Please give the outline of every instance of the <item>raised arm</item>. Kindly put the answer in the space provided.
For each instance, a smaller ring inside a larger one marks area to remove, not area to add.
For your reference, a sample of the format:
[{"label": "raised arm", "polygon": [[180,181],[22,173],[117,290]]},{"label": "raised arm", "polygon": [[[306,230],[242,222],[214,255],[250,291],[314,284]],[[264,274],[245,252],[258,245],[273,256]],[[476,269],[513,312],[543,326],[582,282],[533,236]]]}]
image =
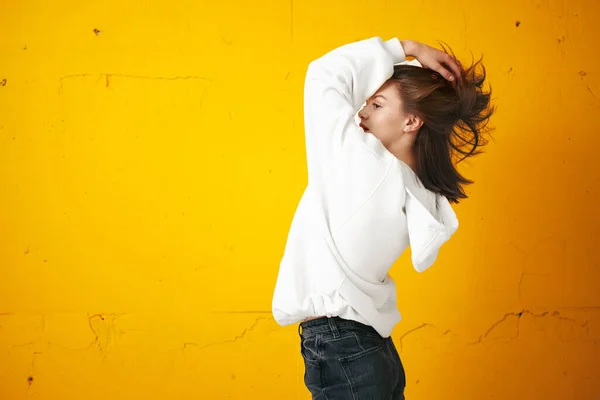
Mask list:
[{"label": "raised arm", "polygon": [[309,179],[317,175],[320,169],[326,166],[349,141],[357,140],[364,134],[354,122],[353,118],[365,101],[388,79],[392,76],[394,64],[405,60],[405,54],[399,40],[395,38],[384,42],[380,37],[373,38],[351,43],[335,49],[310,63],[306,75],[304,94],[304,117],[309,175]]},{"label": "raised arm", "polygon": [[399,40],[395,37],[384,42],[379,36],[344,45],[329,52],[309,64],[305,79],[304,98],[304,119],[308,164],[309,178],[318,176],[321,169],[327,166],[347,144],[363,138],[364,132],[354,123],[354,116],[369,97],[373,95],[393,74],[393,66],[404,61],[407,56],[413,56],[425,67],[438,71],[449,80],[455,80],[453,74],[460,80],[460,67],[454,58],[443,52],[421,43],[410,40]]}]

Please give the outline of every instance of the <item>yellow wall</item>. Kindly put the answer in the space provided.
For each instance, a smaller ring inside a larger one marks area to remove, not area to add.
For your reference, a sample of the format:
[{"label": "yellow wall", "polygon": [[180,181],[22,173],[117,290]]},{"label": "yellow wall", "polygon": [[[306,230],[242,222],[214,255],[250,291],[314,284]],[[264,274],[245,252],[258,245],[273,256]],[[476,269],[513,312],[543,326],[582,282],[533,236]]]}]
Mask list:
[{"label": "yellow wall", "polygon": [[497,106],[495,139],[485,153],[463,168],[478,183],[468,188],[471,198],[455,208],[462,225],[432,270],[417,275],[405,254],[391,270],[398,284],[398,302],[404,319],[393,332],[407,372],[409,399],[594,399],[600,396],[600,234],[599,227],[600,66],[600,6],[593,0],[509,2],[452,1],[329,1],[213,1],[61,2],[3,1],[0,22],[0,114],[0,399],[192,399],[307,399],[296,327],[279,328],[270,315],[271,295],[289,224],[306,181],[302,112],[303,76],[308,62],[336,46],[376,35],[450,44],[465,63],[483,53]]}]

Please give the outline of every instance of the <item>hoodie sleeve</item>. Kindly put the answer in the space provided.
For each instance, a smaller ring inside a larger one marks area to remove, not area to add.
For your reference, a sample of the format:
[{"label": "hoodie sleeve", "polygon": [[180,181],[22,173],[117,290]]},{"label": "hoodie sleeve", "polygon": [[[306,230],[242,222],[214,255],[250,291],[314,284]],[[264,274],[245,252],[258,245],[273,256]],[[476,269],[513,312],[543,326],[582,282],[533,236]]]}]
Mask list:
[{"label": "hoodie sleeve", "polygon": [[436,200],[432,202],[432,207],[426,207],[411,190],[407,188],[407,195],[405,204],[409,239],[410,242],[412,263],[416,271],[422,272],[429,268],[435,261],[442,245],[450,239],[458,227],[458,220],[451,206],[446,198],[440,195],[434,194]]},{"label": "hoodie sleeve", "polygon": [[379,36],[338,47],[310,63],[306,73],[304,93],[304,119],[309,175],[309,179],[322,168],[327,167],[327,164],[348,142],[365,135],[356,124],[354,118],[361,107],[393,74],[393,65],[405,61],[405,53],[397,37],[384,42]]}]

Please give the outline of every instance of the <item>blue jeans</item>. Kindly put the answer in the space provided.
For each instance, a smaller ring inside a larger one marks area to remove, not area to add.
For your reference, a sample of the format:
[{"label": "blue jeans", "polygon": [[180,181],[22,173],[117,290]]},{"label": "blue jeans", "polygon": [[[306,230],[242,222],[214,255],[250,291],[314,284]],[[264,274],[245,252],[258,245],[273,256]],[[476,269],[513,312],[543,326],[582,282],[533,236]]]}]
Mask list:
[{"label": "blue jeans", "polygon": [[314,400],[404,400],[404,390],[406,383],[405,372],[399,355],[391,338],[382,338],[372,327],[353,321],[342,319],[338,317],[330,318],[324,317],[303,322],[299,326],[299,333],[301,341],[301,353],[304,360],[305,370],[304,381]]}]

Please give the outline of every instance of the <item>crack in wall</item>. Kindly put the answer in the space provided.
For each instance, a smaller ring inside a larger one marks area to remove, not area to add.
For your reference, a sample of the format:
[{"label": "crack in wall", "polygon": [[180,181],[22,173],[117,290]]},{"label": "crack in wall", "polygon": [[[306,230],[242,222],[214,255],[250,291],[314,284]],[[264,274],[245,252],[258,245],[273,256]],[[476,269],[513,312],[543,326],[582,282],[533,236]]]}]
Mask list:
[{"label": "crack in wall", "polygon": [[213,313],[220,314],[271,314],[270,310],[252,310],[248,311],[213,311]]},{"label": "crack in wall", "polygon": [[200,345],[194,342],[185,342],[182,350],[184,351],[190,346],[194,346],[201,350],[215,346],[230,343],[235,343],[245,338],[247,334],[251,332],[257,328],[261,321],[270,321],[275,319],[272,317],[259,316],[248,328],[244,329],[241,333],[237,335],[232,339],[216,342],[211,343],[204,345]]},{"label": "crack in wall", "polygon": [[548,276],[548,274],[522,272],[519,281],[518,285],[517,294],[518,300],[520,305],[523,306],[522,295],[522,287],[523,281],[525,276]]},{"label": "crack in wall", "polygon": [[[127,314],[113,314],[99,313],[88,316],[88,325],[94,336],[94,340],[84,349],[69,349],[72,350],[79,350],[83,351],[91,348],[95,345],[97,346],[100,352],[104,352],[110,344],[115,342],[117,339],[114,329],[114,325],[117,318]],[[98,328],[102,327],[105,328],[107,332],[99,332]],[[100,326],[96,329],[93,322],[100,323]],[[108,320],[107,322],[102,322]]]},{"label": "crack in wall", "polygon": [[89,348],[93,346],[94,344],[98,344],[98,346],[101,352],[102,352],[102,348],[100,344],[98,343],[100,342],[98,333],[94,328],[92,324],[93,319],[95,319],[99,318],[104,321],[104,317],[100,314],[96,314],[88,317],[88,324],[90,329],[94,335],[95,336],[94,341],[87,347]]},{"label": "crack in wall", "polygon": [[580,76],[582,81],[583,81],[586,88],[594,98],[596,101],[600,101],[600,100],[593,90],[591,88],[587,81],[587,72],[586,72],[582,70],[578,73]]},{"label": "crack in wall", "polygon": [[554,236],[550,236],[541,238],[531,245],[528,250],[523,250],[510,240],[508,244],[518,252],[523,255],[521,272],[517,286],[517,298],[520,306],[524,309],[527,307],[523,303],[523,292],[522,287],[526,276],[551,276],[551,273],[535,272],[529,272],[530,267],[529,265],[530,259],[539,246],[543,245],[545,242],[553,240],[559,242],[561,246],[562,254],[560,265],[560,270],[556,271],[558,273],[563,273],[565,267],[564,263],[566,250],[566,245],[567,239]]},{"label": "crack in wall", "polygon": [[59,88],[58,93],[61,94],[63,89],[64,81],[68,79],[78,78],[82,78],[94,76],[99,76],[98,82],[104,78],[106,87],[109,87],[109,78],[116,77],[131,79],[161,80],[169,81],[182,80],[201,80],[209,82],[212,82],[212,79],[206,77],[198,76],[185,76],[163,77],[141,76],[135,75],[119,74],[107,73],[95,74],[86,73],[82,74],[77,74],[67,75],[59,78],[60,84]]},{"label": "crack in wall", "polygon": [[[427,323],[423,323],[423,324],[406,332],[400,337],[399,342],[400,346],[399,353],[402,353],[403,349],[403,340],[406,336],[426,327],[434,327],[435,329],[435,326]],[[444,333],[444,334],[448,334],[449,330]]]},{"label": "crack in wall", "polygon": [[[513,317],[517,319],[517,334],[506,341],[506,344],[520,336],[520,321],[523,316],[529,316],[533,318],[545,318],[550,317],[573,324],[580,328],[585,329],[588,334],[590,330],[588,319],[583,322],[578,321],[575,319],[561,316],[559,311],[548,311],[540,313],[535,313],[529,310],[523,309],[518,312],[510,312],[505,314],[497,321],[490,326],[484,334],[480,335],[477,340],[466,344],[465,349],[472,346],[482,343],[496,328],[504,322]],[[403,349],[403,341],[405,337],[427,327],[437,328],[436,326],[428,323],[424,323],[400,335],[399,341],[399,353],[402,353]],[[560,309],[566,310],[581,311],[596,311],[600,310],[600,307],[590,306],[592,307],[565,307]],[[454,332],[448,328],[442,335],[443,336]]]},{"label": "crack in wall", "polygon": [[[466,347],[472,346],[483,342],[494,329],[511,317],[517,317],[517,334],[513,337],[508,340],[508,342],[520,336],[520,326],[519,321],[523,315],[528,315],[534,318],[544,318],[548,316],[554,317],[558,317],[558,319],[571,322],[577,324],[579,324],[577,320],[570,318],[566,317],[562,317],[558,311],[555,311],[551,313],[547,311],[540,314],[534,313],[528,310],[524,309],[518,312],[513,312],[507,313],[499,320],[490,326],[490,327],[484,334],[479,336],[479,337],[476,341],[468,343]],[[588,321],[583,322],[585,323],[578,325],[583,328],[587,326]]]}]

